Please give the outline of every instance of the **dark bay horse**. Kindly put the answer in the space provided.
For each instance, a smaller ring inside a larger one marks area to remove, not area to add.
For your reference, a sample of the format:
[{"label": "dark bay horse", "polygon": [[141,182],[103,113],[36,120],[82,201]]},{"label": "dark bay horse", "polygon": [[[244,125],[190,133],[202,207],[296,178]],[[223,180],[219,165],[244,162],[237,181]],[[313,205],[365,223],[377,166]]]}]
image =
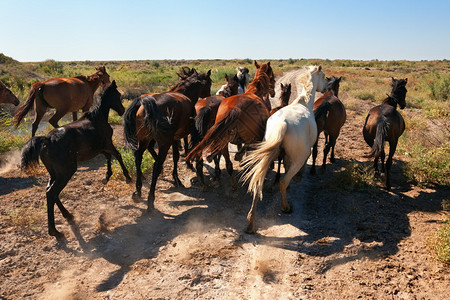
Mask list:
[{"label": "dark bay horse", "polygon": [[19,105],[19,101],[17,97],[0,81],[0,103],[8,103],[12,104],[16,106]]},{"label": "dark bay horse", "polygon": [[[142,178],[141,164],[144,151],[148,150],[155,158],[150,189],[148,196],[148,211],[152,210],[154,206],[156,183],[169,150],[172,146],[174,167],[172,175],[176,186],[183,186],[178,177],[177,166],[179,155],[178,142],[188,134],[192,134],[194,142],[198,142],[198,134],[194,125],[195,105],[199,97],[205,97],[210,96],[211,78],[211,69],[206,73],[199,74],[195,72],[181,81],[167,92],[161,93],[146,94],[134,99],[126,111],[124,117],[124,129],[125,139],[134,152],[137,173],[136,188],[132,198],[136,201],[141,198]],[[154,143],[158,143],[158,154],[153,149]]]},{"label": "dark bay horse", "polygon": [[[375,174],[379,176],[378,164],[378,160],[381,159],[381,172],[385,174],[385,181],[386,189],[390,190],[391,186],[390,181],[390,171],[392,164],[392,159],[397,146],[398,139],[405,130],[405,123],[403,118],[400,113],[396,110],[398,104],[402,110],[406,105],[405,99],[407,91],[406,87],[407,79],[396,79],[392,78],[392,90],[390,95],[384,100],[382,104],[374,107],[370,110],[365,122],[363,129],[363,135],[366,142],[371,148],[371,152],[366,157],[374,157],[374,166]],[[386,163],[386,173],[385,170],[384,161],[385,157],[384,146],[386,140],[389,144],[389,154]]]},{"label": "dark bay horse", "polygon": [[65,236],[56,230],[54,218],[54,208],[55,202],[64,217],[69,221],[73,221],[73,215],[68,212],[59,199],[59,194],[77,170],[77,162],[89,160],[100,154],[104,154],[107,159],[107,173],[104,180],[106,184],[112,175],[111,164],[111,155],[119,161],[128,183],[131,179],[119,153],[113,144],[112,139],[113,130],[108,122],[108,115],[111,108],[121,115],[126,111],[122,105],[115,81],[113,81],[103,92],[99,101],[92,110],[83,114],[79,120],[51,131],[45,136],[32,137],[23,148],[21,165],[23,169],[37,165],[40,157],[50,175],[46,190],[48,221],[48,231],[50,235],[59,239]]},{"label": "dark bay horse", "polygon": [[[270,108],[265,101],[270,93],[272,97],[276,94],[274,89],[275,83],[274,74],[269,62],[260,65],[255,61],[255,65],[257,69],[254,80],[249,85],[245,93],[226,98],[220,103],[214,125],[208,130],[205,136],[199,144],[191,150],[186,159],[191,160],[201,158],[204,152],[213,156],[221,152],[224,157],[229,156],[228,145],[230,142],[235,143],[243,142],[248,145],[263,140],[266,122],[269,117]],[[233,176],[233,167],[231,163],[227,165],[227,170],[230,175],[232,187],[236,189],[236,183]]]},{"label": "dark bay horse", "polygon": [[[231,77],[225,74],[225,78],[227,82],[220,90],[220,93],[209,97],[199,99],[195,105],[195,109],[197,114],[195,118],[195,125],[198,131],[200,139],[204,137],[208,129],[212,127],[214,124],[219,106],[224,99],[238,94],[239,82],[237,75]],[[214,159],[215,165],[214,183],[218,181],[221,173],[220,166],[220,153],[212,158]],[[199,159],[197,167],[197,174],[200,174],[199,178],[200,182],[204,189],[206,189],[206,185],[204,181],[202,166],[203,168],[203,159]],[[225,157],[225,159],[227,164],[232,164],[229,156]]]},{"label": "dark bay horse", "polygon": [[[325,146],[323,152],[322,174],[326,169],[326,161],[328,154],[331,148],[331,155],[330,160],[333,164],[335,161],[335,156],[334,152],[336,141],[340,133],[340,131],[346,120],[346,111],[343,103],[338,99],[339,85],[342,78],[333,77],[328,80],[328,91],[315,102],[313,107],[315,118],[317,125],[318,137],[323,130],[325,137]],[[318,152],[317,148],[318,146],[318,138],[313,147],[312,156],[313,160],[311,169],[310,170],[310,174],[315,174],[315,164]]]},{"label": "dark bay horse", "polygon": [[33,85],[26,101],[18,109],[14,117],[17,127],[34,104],[35,114],[35,118],[32,127],[32,138],[35,134],[42,118],[49,107],[57,109],[55,113],[48,122],[55,128],[59,127],[58,122],[67,112],[72,112],[74,122],[77,118],[77,111],[81,109],[86,113],[91,107],[94,100],[93,95],[101,83],[104,86],[110,83],[110,78],[104,66],[97,68],[95,73],[87,76],[83,75],[72,77],[62,77],[49,79],[43,82],[38,82]]}]

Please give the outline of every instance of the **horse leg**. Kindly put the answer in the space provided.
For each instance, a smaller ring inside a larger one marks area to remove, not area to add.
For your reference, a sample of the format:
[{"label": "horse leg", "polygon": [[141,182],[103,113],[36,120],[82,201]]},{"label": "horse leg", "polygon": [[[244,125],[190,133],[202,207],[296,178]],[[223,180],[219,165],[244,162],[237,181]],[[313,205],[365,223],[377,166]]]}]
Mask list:
[{"label": "horse leg", "polygon": [[142,179],[142,172],[141,167],[143,154],[146,148],[141,146],[143,144],[140,144],[138,148],[134,152],[136,171],[136,189],[134,193],[132,194],[132,198],[135,202],[139,201],[141,197]]},{"label": "horse leg", "polygon": [[379,156],[376,156],[374,159],[374,173],[375,177],[378,177],[380,173],[379,174],[378,164]]},{"label": "horse leg", "polygon": [[312,175],[316,174],[315,165],[316,160],[318,152],[318,139],[317,137],[315,144],[313,145],[312,156],[313,160],[312,165],[310,170],[310,174]]},{"label": "horse leg", "polygon": [[398,141],[392,141],[394,142],[390,143],[389,155],[386,164],[386,189],[389,191],[391,189],[390,178],[390,173],[393,160],[393,156],[396,150],[397,142]]},{"label": "horse leg", "polygon": [[174,181],[174,185],[177,187],[184,187],[178,176],[177,166],[178,164],[180,153],[179,155],[178,141],[174,141],[172,145],[173,155],[173,173],[172,173]]},{"label": "horse leg", "polygon": [[105,178],[103,180],[103,184],[107,184],[107,183],[112,175],[111,160],[111,154],[106,152],[103,153],[107,160],[107,172]]},{"label": "horse leg", "polygon": [[55,128],[57,128],[59,127],[58,122],[67,112],[67,110],[56,110],[55,114],[49,119],[49,123]]},{"label": "horse leg", "polygon": [[78,120],[77,119],[77,112],[75,111],[76,112],[72,112],[73,120],[74,121]]},{"label": "horse leg", "polygon": [[58,239],[64,238],[63,234],[56,230],[54,216],[54,206],[56,203],[64,218],[71,222],[73,219],[73,215],[68,212],[59,199],[59,195],[62,190],[67,184],[70,179],[76,170],[76,166],[74,170],[67,169],[69,173],[63,174],[59,174],[53,178],[50,179],[48,184],[46,193],[47,201],[48,227],[48,231],[49,235],[54,236]]},{"label": "horse leg", "polygon": [[[119,151],[111,144],[110,146],[111,148],[107,150],[110,151],[112,155],[116,158],[120,165],[123,172],[124,177],[125,176],[127,184],[132,182],[132,180],[125,166],[121,155]],[[109,159],[109,166],[111,163],[111,156]],[[112,174],[112,169],[111,171],[111,176]]]},{"label": "horse leg", "polygon": [[237,188],[236,180],[235,179],[233,175],[233,165],[230,159],[230,157],[228,147],[228,143],[224,149],[223,147],[222,154],[224,156],[226,163],[226,167],[227,171],[230,176],[232,190],[236,190]]},{"label": "horse leg", "polygon": [[[307,160],[310,154],[309,150],[307,153],[293,153],[290,157],[295,158],[294,161],[291,159],[287,159],[288,164],[288,168],[284,176],[280,182],[280,191],[282,199],[281,208],[283,213],[288,213],[292,212],[292,206],[288,203],[286,195],[286,191],[292,178],[295,176],[301,178],[304,172]],[[288,153],[285,157],[289,157]]]},{"label": "horse leg", "polygon": [[149,143],[148,147],[147,148],[150,153],[155,161],[157,157],[157,154],[155,150],[154,151],[154,147],[156,143],[156,141],[155,140],[151,140]]},{"label": "horse leg", "polygon": [[381,173],[384,174],[385,174],[385,153],[383,148],[380,154],[381,166]]},{"label": "horse leg", "polygon": [[147,212],[151,211],[154,207],[155,194],[156,184],[158,178],[162,170],[162,166],[166,158],[169,149],[171,145],[171,143],[167,143],[165,144],[159,145],[159,152],[153,167],[152,178],[150,189],[148,196],[148,203]]},{"label": "horse leg", "polygon": [[251,207],[249,212],[247,216],[247,222],[248,222],[245,232],[249,234],[253,234],[256,233],[255,219],[255,215],[256,207],[258,200],[257,196],[256,195],[253,199]]},{"label": "horse leg", "polygon": [[41,103],[40,100],[35,100],[35,118],[32,124],[32,137],[34,137],[37,130],[40,122],[45,114],[46,110],[46,106]]},{"label": "horse leg", "polygon": [[205,191],[207,190],[207,186],[205,183],[203,171],[203,165],[204,162],[202,158],[198,159],[196,159],[196,172],[197,176],[199,179],[202,186],[202,190]]},{"label": "horse leg", "polygon": [[219,181],[220,179],[221,172],[220,167],[220,161],[221,155],[219,152],[218,154],[214,156],[215,170],[214,176],[213,180],[215,181]]},{"label": "horse leg", "polygon": [[329,152],[332,147],[334,148],[335,142],[336,141],[335,139],[331,134],[327,143],[324,148],[323,155],[324,156],[323,159],[322,169],[321,172],[324,173],[326,169],[326,160]]},{"label": "horse leg", "polygon": [[280,182],[281,166],[283,158],[284,157],[280,155],[278,158],[278,162],[277,171],[274,182],[274,185],[279,183]]}]

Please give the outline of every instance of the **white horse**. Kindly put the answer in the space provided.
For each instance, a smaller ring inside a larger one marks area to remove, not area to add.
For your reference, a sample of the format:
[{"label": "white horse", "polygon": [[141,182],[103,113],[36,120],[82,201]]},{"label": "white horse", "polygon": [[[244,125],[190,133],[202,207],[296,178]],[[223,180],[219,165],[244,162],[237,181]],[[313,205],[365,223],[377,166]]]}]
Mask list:
[{"label": "white horse", "polygon": [[327,82],[320,66],[310,66],[302,75],[298,76],[293,84],[296,85],[297,89],[302,91],[292,103],[282,108],[270,117],[267,122],[264,141],[257,145],[255,150],[249,153],[243,162],[244,168],[244,172],[242,180],[249,183],[248,189],[253,195],[253,200],[252,205],[247,217],[248,224],[245,231],[248,233],[255,233],[256,229],[254,221],[256,206],[258,198],[262,199],[262,194],[264,179],[270,165],[278,156],[281,148],[285,153],[285,165],[287,170],[280,182],[280,190],[282,198],[281,208],[283,212],[290,212],[291,208],[286,198],[286,190],[292,178],[301,170],[302,175],[306,162],[311,153],[311,148],[314,144],[317,138],[317,126],[314,118],[313,107],[315,96],[315,91],[324,92],[327,86]]},{"label": "white horse", "polygon": [[[239,82],[238,90],[238,94],[241,94],[245,93],[245,90],[247,86],[249,83],[249,69],[245,67],[238,67],[236,68],[237,72],[236,76],[237,75]],[[216,95],[220,95],[220,93],[224,90],[227,85],[225,83],[216,93]]]}]

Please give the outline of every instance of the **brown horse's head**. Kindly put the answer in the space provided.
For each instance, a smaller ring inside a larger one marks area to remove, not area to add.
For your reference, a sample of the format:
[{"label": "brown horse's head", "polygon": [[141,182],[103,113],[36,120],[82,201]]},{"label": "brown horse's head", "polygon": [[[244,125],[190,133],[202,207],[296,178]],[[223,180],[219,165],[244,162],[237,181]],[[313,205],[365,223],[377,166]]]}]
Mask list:
[{"label": "brown horse's head", "polygon": [[291,86],[290,82],[288,85],[283,85],[281,82],[281,93],[280,97],[281,101],[281,106],[287,106],[289,103],[289,101],[291,93]]},{"label": "brown horse's head", "polygon": [[400,107],[402,109],[406,106],[406,102],[405,100],[407,91],[406,86],[408,78],[402,79],[396,79],[392,77],[392,84],[391,82],[392,89],[390,97],[394,98],[397,103]]},{"label": "brown horse's head", "polygon": [[188,76],[182,72],[183,74],[177,73],[181,80],[176,85],[172,87],[169,91],[174,92],[178,92],[183,94],[189,98],[195,104],[200,96],[201,99],[211,95],[210,90],[212,82],[210,77],[211,73],[211,70],[205,73],[198,73],[195,69],[191,69],[195,71],[193,71],[192,75]]},{"label": "brown horse's head", "polygon": [[177,73],[178,76],[180,80],[186,80],[186,79],[194,74],[198,74],[195,68],[190,68],[185,66],[181,68],[179,73]]},{"label": "brown horse's head", "polygon": [[4,85],[1,81],[0,84],[0,103],[10,103],[15,105],[15,106],[19,105],[19,99]]},{"label": "brown horse's head", "polygon": [[211,73],[211,70],[207,70],[209,71],[205,73],[201,73],[197,74],[197,78],[200,82],[200,90],[199,97],[202,98],[209,97],[211,94],[211,89],[212,81],[210,77]]},{"label": "brown horse's head", "polygon": [[106,85],[110,84],[110,77],[106,70],[105,66],[101,66],[96,68],[96,72],[92,75],[97,75],[101,82],[102,86],[106,86]]},{"label": "brown horse's head", "polygon": [[226,86],[223,89],[221,93],[222,95],[223,96],[227,98],[238,94],[239,82],[238,76],[236,75],[235,75],[232,77],[231,77],[226,74],[225,73],[225,78],[227,82]]},{"label": "brown horse's head", "polygon": [[336,77],[334,76],[330,78],[326,77],[326,78],[328,82],[327,87],[327,91],[333,91],[333,92],[336,97],[338,97],[339,88],[340,86],[340,82],[342,79],[342,77]]},{"label": "brown horse's head", "polygon": [[[262,72],[266,74],[268,77],[269,81],[268,92],[271,97],[275,97],[275,77],[273,71],[273,70],[271,67],[270,62],[259,65],[255,59],[254,63],[256,68],[257,68],[257,73],[258,75],[258,72]],[[257,75],[255,75],[255,79],[256,77]]]}]

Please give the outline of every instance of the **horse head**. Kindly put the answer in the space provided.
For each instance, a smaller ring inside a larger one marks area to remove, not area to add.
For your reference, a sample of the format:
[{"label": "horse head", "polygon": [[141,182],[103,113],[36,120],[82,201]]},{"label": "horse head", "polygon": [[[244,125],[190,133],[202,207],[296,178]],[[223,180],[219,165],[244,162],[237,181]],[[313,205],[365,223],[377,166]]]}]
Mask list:
[{"label": "horse head", "polygon": [[99,66],[101,67],[97,67],[96,70],[95,75],[97,75],[100,80],[102,85],[105,86],[109,84],[110,84],[110,77],[106,70],[105,66]]},{"label": "horse head", "polygon": [[287,106],[289,103],[289,101],[291,93],[291,86],[290,82],[288,85],[283,85],[281,82],[281,93],[280,97],[282,105],[283,106]]},{"label": "horse head", "polygon": [[394,98],[402,110],[406,106],[406,102],[405,100],[407,91],[406,86],[408,78],[402,79],[396,79],[392,77],[392,84],[391,82],[392,89],[390,97]]},{"label": "horse head", "polygon": [[320,66],[314,66],[310,67],[310,70],[312,82],[315,82],[316,84],[316,91],[323,93],[326,91],[328,85],[328,81],[325,77],[325,75],[322,70],[322,67]]},{"label": "horse head", "polygon": [[105,99],[103,98],[108,99],[110,108],[117,112],[119,116],[122,116],[125,111],[125,109],[122,103],[121,98],[121,93],[117,90],[117,86],[115,80],[113,80],[111,84],[108,85],[106,89],[105,89],[101,98],[102,100]]},{"label": "horse head", "polygon": [[327,87],[327,91],[333,91],[333,92],[336,97],[338,97],[339,88],[340,86],[340,82],[342,79],[342,77],[336,77],[334,76],[330,78],[326,77],[326,78],[328,82]]},{"label": "horse head", "polygon": [[234,75],[233,77],[231,77],[226,74],[225,73],[225,78],[227,82],[226,86],[223,88],[222,95],[227,98],[228,97],[239,94],[238,93],[239,83],[238,75]]},{"label": "horse head", "polygon": [[0,84],[0,103],[10,103],[15,105],[15,106],[19,105],[19,99],[4,85],[1,81]]},{"label": "horse head", "polygon": [[200,86],[199,97],[203,98],[211,96],[211,90],[212,80],[210,76],[211,76],[211,70],[207,70],[209,71],[205,73],[200,73],[200,74],[196,72],[195,75],[197,75],[197,79],[199,80],[200,84]]},{"label": "horse head", "polygon": [[[272,68],[270,64],[270,62],[259,65],[256,60],[254,62],[255,66],[257,69],[257,74],[265,73],[268,77],[269,81],[268,92],[270,96],[271,97],[275,97],[275,76]],[[255,77],[257,76],[256,74]]]}]

